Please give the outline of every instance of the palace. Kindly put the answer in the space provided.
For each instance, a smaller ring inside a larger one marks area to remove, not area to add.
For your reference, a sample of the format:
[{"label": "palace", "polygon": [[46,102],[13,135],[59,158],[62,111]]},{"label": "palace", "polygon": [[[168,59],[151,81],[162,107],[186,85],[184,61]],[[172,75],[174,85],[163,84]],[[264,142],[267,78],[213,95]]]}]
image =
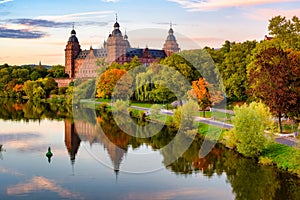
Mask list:
[{"label": "palace", "polygon": [[74,29],[74,27],[72,31],[65,49],[65,71],[69,76],[70,79],[81,78],[87,78],[96,77],[98,68],[96,64],[97,59],[102,58],[109,64],[116,62],[120,64],[124,64],[126,62],[130,62],[136,55],[141,63],[146,66],[152,63],[168,56],[175,52],[181,51],[174,35],[171,23],[167,38],[162,49],[161,50],[155,49],[150,49],[147,47],[144,49],[131,47],[127,34],[123,36],[117,18],[113,27],[114,29],[110,35],[109,33],[108,39],[104,43],[102,48],[98,49],[93,49],[91,46],[89,50],[82,50]]}]

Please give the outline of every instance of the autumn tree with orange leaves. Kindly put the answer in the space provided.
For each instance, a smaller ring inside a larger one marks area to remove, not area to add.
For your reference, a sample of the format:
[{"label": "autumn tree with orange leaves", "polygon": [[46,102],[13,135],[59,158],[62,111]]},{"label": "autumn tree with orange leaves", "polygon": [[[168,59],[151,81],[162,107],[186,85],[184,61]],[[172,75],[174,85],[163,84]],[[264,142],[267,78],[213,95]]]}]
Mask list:
[{"label": "autumn tree with orange leaves", "polygon": [[220,103],[224,98],[221,91],[218,91],[214,89],[213,85],[209,83],[203,78],[199,78],[199,80],[193,81],[192,84],[192,88],[189,92],[188,90],[188,96],[197,100],[201,110],[203,111],[203,117],[205,117],[205,110],[209,107],[216,104]]},{"label": "autumn tree with orange leaves", "polygon": [[101,74],[101,75],[98,81],[97,86],[97,97],[102,98],[111,98],[112,96],[113,91],[116,85],[120,79],[125,73],[126,75],[126,70],[116,69],[110,69]]},{"label": "autumn tree with orange leaves", "polygon": [[197,100],[201,110],[203,111],[203,117],[205,117],[205,111],[208,107],[212,105],[211,97],[209,92],[208,89],[208,82],[203,78],[199,78],[199,80],[195,81],[192,82],[192,90],[189,91],[189,95]]}]

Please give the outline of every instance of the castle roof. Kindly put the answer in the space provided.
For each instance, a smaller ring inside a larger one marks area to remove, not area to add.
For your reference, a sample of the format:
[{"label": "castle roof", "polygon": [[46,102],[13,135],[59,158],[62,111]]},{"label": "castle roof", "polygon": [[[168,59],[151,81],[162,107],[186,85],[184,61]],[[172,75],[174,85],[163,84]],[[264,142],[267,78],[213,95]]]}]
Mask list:
[{"label": "castle roof", "polygon": [[[107,55],[107,49],[92,49],[93,53],[96,58],[105,58]],[[79,59],[83,59],[87,58],[87,57],[89,54],[91,50],[84,50],[80,52],[77,58]]]},{"label": "castle roof", "polygon": [[137,57],[142,58],[146,50],[148,51],[149,55],[153,58],[165,58],[166,56],[165,51],[163,50],[151,49],[145,48],[147,49],[135,48],[127,48],[126,53],[126,57],[130,57],[139,56]]}]

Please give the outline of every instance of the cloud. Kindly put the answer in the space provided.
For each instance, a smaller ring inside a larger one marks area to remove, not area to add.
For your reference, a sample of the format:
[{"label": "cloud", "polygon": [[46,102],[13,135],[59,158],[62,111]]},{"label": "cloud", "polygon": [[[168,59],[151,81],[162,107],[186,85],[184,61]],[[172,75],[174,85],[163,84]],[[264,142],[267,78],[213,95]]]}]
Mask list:
[{"label": "cloud", "polygon": [[7,2],[12,2],[14,0],[0,0],[0,4],[9,3]]},{"label": "cloud", "polygon": [[[12,141],[29,140],[37,138],[41,137],[40,136],[40,135],[36,133],[9,133],[7,134],[0,134],[0,143],[3,143],[11,141]],[[0,33],[1,35],[1,31]]]},{"label": "cloud", "polygon": [[9,186],[7,189],[7,194],[10,195],[18,195],[27,194],[31,192],[35,192],[43,190],[48,190],[57,193],[60,197],[68,199],[83,199],[78,193],[72,192],[59,186],[57,183],[44,177],[38,176],[36,176],[26,183],[21,183],[13,186]]},{"label": "cloud", "polygon": [[59,28],[69,26],[73,25],[72,24],[71,22],[58,22],[46,20],[40,19],[32,19],[24,18],[20,18],[18,19],[11,19],[1,20],[0,22],[10,23],[15,24],[23,25],[37,27],[44,27]]},{"label": "cloud", "polygon": [[252,12],[248,12],[243,14],[248,18],[258,20],[266,21],[270,19],[275,16],[282,15],[280,16],[284,16],[288,18],[291,18],[296,15],[297,16],[299,16],[300,14],[300,9],[282,10],[284,9],[259,9]]},{"label": "cloud", "polygon": [[2,26],[0,26],[0,38],[4,38],[19,39],[35,39],[42,38],[46,36],[48,35],[45,32],[29,30],[30,29],[14,29]]},{"label": "cloud", "polygon": [[108,22],[103,22],[89,21],[83,21],[75,23],[76,26],[105,26],[109,24]]},{"label": "cloud", "polygon": [[115,13],[115,11],[93,11],[95,12],[90,12],[76,13],[64,15],[45,16],[39,16],[35,18],[38,19],[43,19],[47,20],[60,21],[60,22],[65,21],[71,21],[69,20],[77,21],[82,19],[93,18],[91,19],[98,18],[103,18],[107,16]]},{"label": "cloud", "polygon": [[141,192],[129,193],[125,195],[124,195],[123,199],[128,200],[138,199],[142,200],[146,200],[151,199],[156,200],[181,199],[190,199],[196,197],[201,197],[201,199],[211,199],[212,195],[214,198],[225,199],[229,199],[233,195],[232,194],[224,192],[225,191],[216,191],[212,189],[208,189],[190,188],[179,188],[181,189],[172,190],[174,189],[169,190],[154,192]]},{"label": "cloud", "polygon": [[14,170],[1,167],[0,168],[0,173],[3,174],[9,174],[15,176],[23,176],[25,175],[19,172]]},{"label": "cloud", "polygon": [[[33,30],[36,28],[60,28],[71,27],[73,23],[74,22],[59,22],[50,20],[42,19],[33,19],[23,18],[20,18],[16,19],[10,19],[0,20],[0,38],[8,38],[29,39],[36,39],[44,37],[48,35],[46,33],[39,30]],[[109,23],[107,22],[91,21],[80,21],[76,23],[76,26],[105,26]]]},{"label": "cloud", "polygon": [[192,12],[199,11],[207,11],[218,10],[223,8],[236,7],[240,7],[257,5],[268,4],[278,3],[289,2],[296,2],[299,0],[249,0],[245,1],[237,0],[169,0],[167,1],[178,3],[178,4]]}]

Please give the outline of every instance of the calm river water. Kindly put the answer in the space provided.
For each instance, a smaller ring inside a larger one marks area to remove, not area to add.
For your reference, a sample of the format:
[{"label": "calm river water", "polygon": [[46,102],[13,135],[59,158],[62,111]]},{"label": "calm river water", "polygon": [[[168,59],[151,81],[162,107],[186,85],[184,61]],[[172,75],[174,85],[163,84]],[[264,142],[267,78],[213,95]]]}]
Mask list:
[{"label": "calm river water", "polygon": [[[0,142],[3,146],[0,155],[0,199],[102,199],[106,200],[111,199],[203,199],[207,200],[224,199],[239,199],[243,200],[276,199],[280,200],[293,199],[300,199],[300,179],[281,172],[272,167],[257,165],[255,161],[244,158],[218,144],[205,158],[199,158],[198,154],[203,140],[197,137],[183,155],[173,163],[167,164],[168,155],[160,150],[174,138],[174,130],[165,128],[158,134],[150,138],[136,138],[122,132],[115,123],[110,114],[99,110],[96,115],[83,116],[79,119],[75,119],[65,114],[68,110],[61,106],[15,103],[3,102],[0,109]],[[49,160],[46,156],[49,146],[53,155]],[[177,151],[175,146],[172,151]]]}]

